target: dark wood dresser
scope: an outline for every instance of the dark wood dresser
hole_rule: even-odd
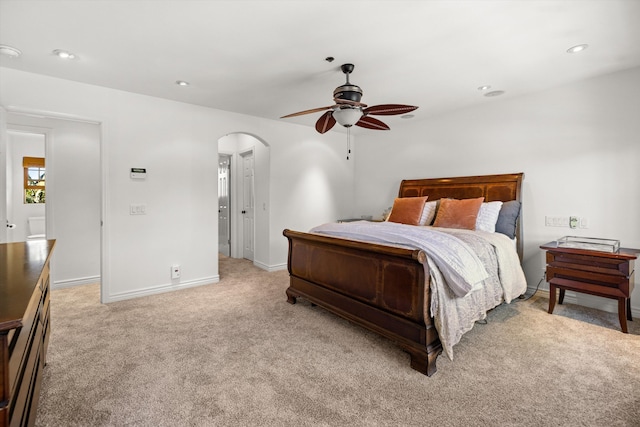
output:
[[[55,240],[38,240],[18,243],[0,244],[0,427],[31,426],[35,423],[42,373],[46,360],[46,353],[50,332],[49,303],[50,299],[49,266]]]
[[[552,314],[556,303],[556,288],[561,292],[557,303],[562,304],[566,290],[584,293],[617,300],[619,320],[622,332],[628,333],[627,320],[632,320],[630,301],[630,296],[634,286],[634,262],[640,249],[620,248],[617,252],[611,253],[580,249],[557,247],[554,241],[541,246],[546,252],[546,278],[550,285],[549,305],[548,312]]]

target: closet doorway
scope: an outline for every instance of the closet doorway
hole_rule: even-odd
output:
[[[231,253],[231,218],[230,214],[231,194],[231,154],[219,154],[218,181],[218,202],[219,208],[218,212],[219,238],[219,253],[229,257]]]

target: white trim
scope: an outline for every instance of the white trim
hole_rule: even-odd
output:
[[[100,276],[90,276],[88,277],[79,278],[73,279],[56,281],[52,283],[51,288],[53,290],[66,288],[85,285],[91,284],[95,284],[100,282]]]
[[[185,282],[176,285],[172,284],[160,285],[138,290],[119,293],[107,296],[101,303],[107,303],[142,297],[184,289],[193,287],[217,283],[221,280],[219,275]]]
[[[49,118],[60,119],[72,121],[88,123],[93,124],[101,124],[101,121],[71,114],[61,113],[43,110],[28,108],[12,106],[7,106],[6,109],[8,112],[38,118],[44,119]]]
[[[0,104],[0,164],[2,167],[2,171],[0,174],[0,243],[6,243],[8,239],[7,226],[9,225],[7,199],[7,175],[6,171],[7,159],[8,132],[7,127],[7,110]]]
[[[257,267],[263,270],[265,270],[269,272],[272,272],[284,270],[287,268],[287,263],[278,264],[269,266],[265,264],[258,261],[254,261],[253,264]]]

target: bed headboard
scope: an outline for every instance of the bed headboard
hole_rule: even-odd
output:
[[[521,185],[524,177],[523,173],[445,178],[433,178],[410,180],[403,180],[400,185],[399,197],[413,197],[428,196],[429,201],[438,200],[442,198],[453,198],[460,199],[484,197],[486,202],[493,201],[506,201],[517,200],[521,202]],[[517,250],[521,260],[523,255],[522,208],[516,225]]]

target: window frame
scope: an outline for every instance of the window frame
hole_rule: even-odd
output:
[[[45,202],[37,202],[40,203],[46,203],[46,173],[45,158],[41,157],[29,157],[25,156],[23,159],[23,203],[28,204],[27,199],[27,190],[43,190],[45,195]],[[37,168],[43,171],[44,178],[39,180],[44,185],[30,185],[30,181],[35,181],[29,178],[29,171],[30,167],[32,169]]]

